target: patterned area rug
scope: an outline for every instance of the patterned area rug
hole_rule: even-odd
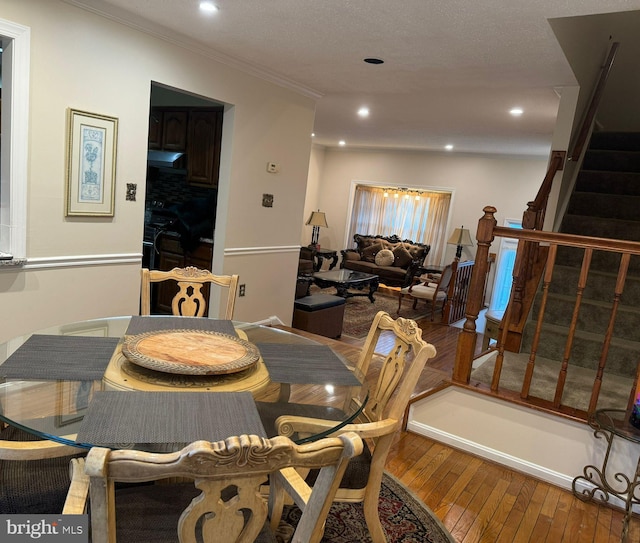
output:
[[[385,472],[383,478],[379,501],[379,515],[389,543],[456,543],[453,538],[432,511],[394,477]],[[367,528],[361,504],[357,503],[334,503],[328,516],[322,543],[368,543],[372,541]],[[295,506],[287,506],[283,518],[285,523],[295,527],[300,517],[301,511]],[[286,542],[288,535],[285,528],[280,534],[279,540]]]
[[[367,297],[362,296],[347,298],[343,326],[343,334],[355,338],[362,338],[366,336],[374,317],[378,311],[387,311],[392,317],[397,318],[398,299],[396,295],[389,295],[378,292],[374,295],[375,301],[373,305]],[[430,309],[423,301],[419,301],[417,309],[412,309],[413,299],[406,297],[403,301],[399,316],[412,319],[419,319],[430,315]],[[335,288],[321,289],[312,284],[310,293],[323,293],[335,295]]]

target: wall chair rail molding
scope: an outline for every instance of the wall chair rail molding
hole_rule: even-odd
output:
[[[278,246],[256,247],[225,248],[224,252],[224,256],[230,256],[228,257],[249,255],[268,254],[293,253],[299,254],[300,249],[300,245],[295,245],[291,246]]]
[[[111,265],[140,264],[142,256],[142,253],[123,253],[121,254],[87,255],[67,256],[60,256],[28,258],[26,264],[21,268],[31,270],[35,269],[58,268],[81,267]],[[16,268],[7,268],[15,270]]]

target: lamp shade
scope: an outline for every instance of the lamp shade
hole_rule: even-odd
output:
[[[326,219],[325,213],[320,211],[312,211],[312,212],[308,220],[305,224],[307,225],[311,225],[315,227],[323,227],[327,228],[328,227]]]
[[[447,243],[463,247],[468,246],[474,246],[473,242],[471,238],[469,230],[463,227],[459,228],[456,228],[450,237]]]

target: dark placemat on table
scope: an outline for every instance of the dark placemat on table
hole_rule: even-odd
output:
[[[32,336],[10,356],[0,367],[0,375],[6,378],[14,379],[47,380],[56,380],[60,379],[84,381],[101,379],[119,341],[119,338],[109,337],[36,335]]]
[[[143,333],[164,330],[187,330],[210,331],[218,332],[237,337],[237,334],[231,320],[217,319],[212,319],[204,317],[148,316],[133,316],[126,331],[126,335],[137,335]]]
[[[268,343],[256,343],[270,375],[271,380],[279,383],[300,384],[325,384],[330,383],[336,385],[356,386],[361,384],[353,372],[349,370],[343,362],[330,347],[323,345],[311,345]]]
[[[267,437],[250,392],[184,392],[100,391],[95,393],[77,435],[78,442],[102,445],[146,443],[188,443],[198,440],[218,441],[234,435],[251,434]]]

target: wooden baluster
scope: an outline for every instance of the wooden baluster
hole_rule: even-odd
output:
[[[488,268],[488,254],[490,246],[494,238],[493,231],[497,223],[495,218],[496,208],[492,206],[488,206],[483,209],[484,215],[478,222],[478,227],[476,236],[477,244],[477,250],[470,283],[470,295],[466,309],[466,319],[463,328],[458,337],[458,345],[452,378],[454,382],[468,384],[472,367],[472,363],[477,338],[476,327],[476,322],[482,303],[482,292]]]
[[[442,323],[449,324],[453,322],[455,294],[457,273],[459,261],[455,260],[451,264],[451,271],[452,275],[447,292],[447,296],[442,315]]]
[[[543,280],[542,298],[530,353],[521,392],[521,398],[525,399],[528,397],[531,383],[535,366],[535,361],[541,333],[549,290],[549,286],[551,282],[554,268],[557,251],[557,244],[552,244],[549,249],[549,252]]]
[[[587,279],[593,251],[590,247],[585,249],[576,295],[576,300],[567,339],[555,394],[553,403],[555,408],[559,408],[561,403],[567,373],[568,363],[571,353],[573,341],[575,335],[577,322],[583,294]]]
[[[630,253],[623,253],[621,259],[615,288],[613,304],[609,321],[602,348],[597,372],[590,400],[588,411],[593,412],[596,408],[600,390],[601,389],[602,379],[614,330],[615,321],[621,296],[624,289],[630,258]]]
[[[459,309],[456,316],[458,320],[463,318],[465,309],[468,302],[470,287],[470,282],[474,266],[475,264],[463,263],[462,272],[459,282]],[[487,268],[487,274],[489,269],[489,262]]]

